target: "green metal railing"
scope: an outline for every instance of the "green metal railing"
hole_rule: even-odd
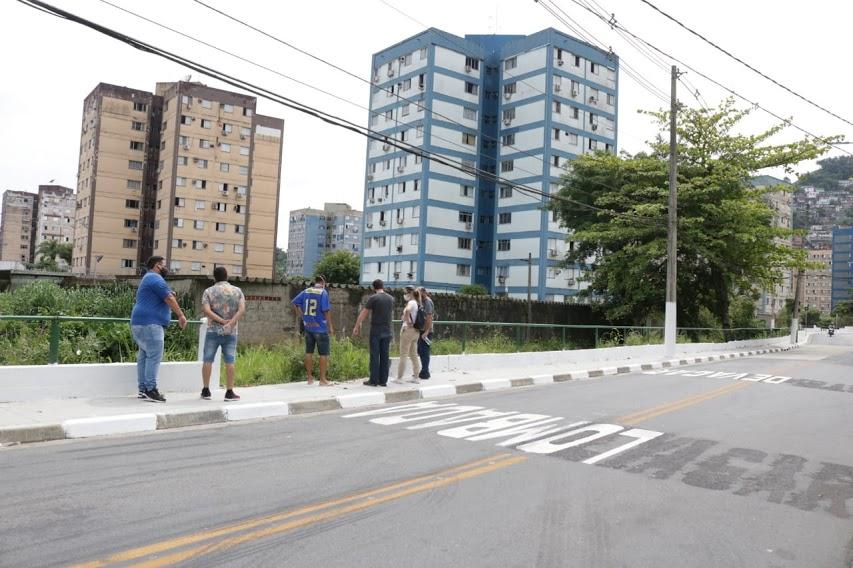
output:
[[[538,339],[546,338],[556,342],[558,338],[563,350],[569,345],[569,336],[579,337],[577,332],[586,331],[592,335],[591,340],[579,342],[598,349],[604,341],[623,344],[631,332],[645,336],[646,344],[651,343],[653,331],[663,333],[665,328],[661,326],[626,326],[575,324],[545,324],[509,322],[439,321],[435,321],[434,330],[439,339],[453,338],[460,341],[463,353],[468,342],[477,335],[473,333],[474,328],[486,328],[492,330],[512,330],[508,335],[513,335],[517,350],[520,351],[525,342],[529,341],[536,330],[551,330],[551,334],[541,332]],[[790,331],[786,328],[725,328],[679,327],[677,333],[679,337],[690,336],[697,337],[701,334],[718,334],[724,342],[736,340],[761,339],[786,336]],[[394,324],[400,324],[402,320],[394,320]],[[449,334],[444,328],[451,328]]]
[[[49,364],[59,364],[59,351],[61,336],[61,324],[65,322],[108,323],[117,323],[129,325],[130,319],[126,318],[90,317],[62,316],[40,316],[18,315],[0,315],[0,321],[46,322],[50,323],[49,334],[49,347],[48,360]],[[200,325],[202,322],[198,320],[188,320],[188,325]],[[172,321],[177,324],[177,319]]]

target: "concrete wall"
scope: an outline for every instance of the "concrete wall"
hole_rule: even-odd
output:
[[[290,306],[290,301],[303,289],[302,285],[255,280],[233,280],[243,291],[247,301],[247,313],[240,325],[240,341],[244,344],[271,344],[295,338],[298,331],[298,321]],[[449,326],[441,327],[440,321],[525,322],[527,315],[526,301],[434,293],[433,298],[438,316],[437,331],[441,337],[454,332]],[[369,295],[369,289],[353,286],[329,286],[329,291],[332,308],[332,316],[336,333],[349,335],[363,303]],[[547,324],[597,324],[589,306],[573,304],[532,302],[533,322]],[[192,296],[199,311],[202,292],[212,282],[201,278],[170,280],[170,284],[178,293],[185,292]],[[391,291],[395,298],[395,318],[399,320],[403,307],[402,290]],[[566,339],[580,341],[582,337],[591,338],[589,333],[571,332]],[[488,332],[486,328],[469,330],[469,339]],[[533,330],[534,337],[545,332]]]
[[[479,369],[519,369],[530,365],[531,356],[535,356],[537,364],[553,365],[557,367],[587,368],[610,362],[664,360],[664,345],[648,345],[646,346],[629,346],[594,349],[584,349],[530,353],[484,354],[469,354],[432,356],[430,364],[431,369],[437,372],[448,371],[471,371]],[[716,343],[677,344],[675,359],[695,354],[728,351],[743,351],[762,348],[787,346],[791,343],[788,337],[770,339]],[[801,345],[807,341],[808,333],[800,332]],[[395,368],[397,358],[393,358],[391,369]]]
[[[25,401],[72,398],[104,398],[133,396],[137,391],[137,380],[136,363],[111,363],[107,364],[81,364],[14,366],[0,366],[0,403]],[[158,390],[165,392],[192,392],[201,390],[201,375],[203,340],[208,328],[205,323],[200,326],[199,334],[198,357],[196,361],[161,363],[158,376]],[[216,354],[211,376],[211,385],[218,385],[220,378],[220,353]]]

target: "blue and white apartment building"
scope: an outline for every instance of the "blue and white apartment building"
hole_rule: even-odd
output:
[[[851,292],[853,288],[853,227],[834,227],[832,233],[832,252],[831,273],[832,277],[831,298],[831,309],[835,309],[840,302],[853,299]]]
[[[322,210],[308,208],[290,211],[289,218],[288,247],[285,275],[289,277],[301,277],[310,278],[315,276],[315,266],[326,253],[344,250],[359,257],[361,244],[362,212],[356,210],[344,203],[325,203]]]
[[[616,152],[618,73],[618,57],[550,28],[529,36],[503,35],[468,35],[463,38],[432,28],[373,55],[370,126],[389,140],[402,141],[462,164],[463,169],[479,169],[545,193],[556,192],[566,166],[580,154],[598,151]],[[571,241],[566,241],[570,231],[556,223],[542,197],[402,151],[380,140],[370,140],[367,149],[361,284],[381,277],[390,288],[417,283],[436,291],[454,292],[464,284],[481,283],[492,293],[525,298],[528,288],[528,255],[532,256],[532,294],[535,299],[559,301],[568,300],[580,291],[579,268],[560,266]]]

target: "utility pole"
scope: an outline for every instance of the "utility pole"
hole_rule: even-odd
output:
[[[671,69],[671,97],[669,185],[667,259],[667,276],[665,314],[664,355],[669,358],[675,355],[677,320],[676,316],[677,250],[677,145],[676,120],[678,108],[676,93],[677,80],[679,73],[677,67],[673,65]]]
[[[792,313],[790,333],[790,344],[795,345],[798,340],[799,318],[799,308],[802,283],[802,269],[798,267],[796,275],[795,293]]]
[[[529,341],[530,329],[529,324],[532,323],[532,306],[531,299],[532,277],[532,252],[530,252],[527,259],[528,267],[527,296],[527,320],[528,326],[526,332],[526,340]]]

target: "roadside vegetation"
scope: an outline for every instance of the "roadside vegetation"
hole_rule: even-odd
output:
[[[63,288],[54,283],[41,281],[29,284],[10,292],[0,293],[0,315],[97,317],[106,318],[129,318],[135,300],[135,288],[127,284],[119,283],[104,286]],[[129,325],[115,322],[63,322],[60,327],[59,359],[61,363],[131,362],[136,360],[136,347],[131,336]],[[0,321],[0,365],[21,365],[46,364],[49,359],[50,322],[20,321]],[[195,357],[197,348],[197,327],[189,325],[185,331],[175,326],[167,328],[165,361],[189,360]],[[178,298],[189,320],[195,317],[186,298]]]
[[[119,283],[104,286],[64,288],[49,282],[34,282],[10,292],[0,293],[0,315],[128,318],[134,305],[135,289],[130,285]],[[592,347],[595,343],[592,328],[567,334],[564,343],[559,330],[532,329],[530,338],[521,330],[513,328],[489,329],[475,325],[468,326],[466,339],[461,328],[439,327],[432,345],[432,355],[470,354],[557,351]],[[131,337],[129,325],[123,322],[62,322],[60,329],[59,357],[60,363],[135,362],[137,349]],[[306,380],[306,372],[303,365],[304,349],[301,338],[295,336],[290,340],[274,345],[240,345],[236,381],[238,386],[287,383]],[[47,364],[49,357],[50,322],[0,321],[0,365],[30,365]],[[334,338],[328,375],[331,380],[343,381],[369,376],[369,354],[366,339]],[[197,355],[197,326],[190,326],[183,331],[174,325],[167,329],[165,361],[193,361]],[[598,339],[598,347],[663,343],[661,332],[601,328]],[[744,338],[714,330],[679,335],[679,342],[710,342]],[[190,319],[196,319],[188,298],[178,299]],[[397,356],[396,341],[391,350],[393,356]],[[315,356],[315,367],[320,363]]]

